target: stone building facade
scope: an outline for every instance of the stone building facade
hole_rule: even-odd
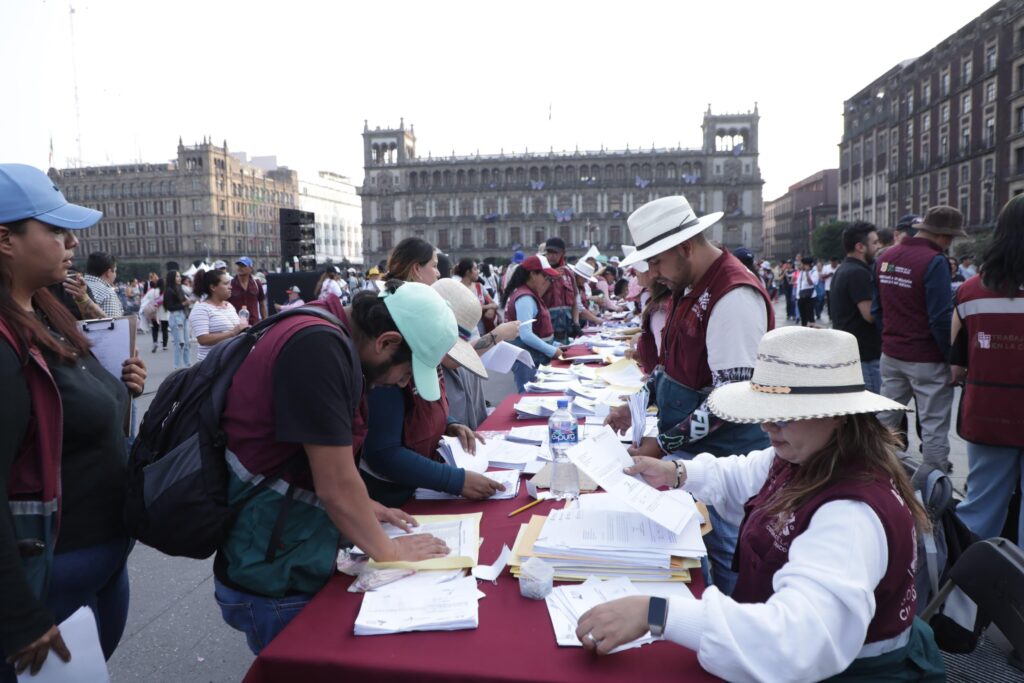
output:
[[[328,171],[320,171],[313,175],[299,174],[299,209],[315,214],[317,261],[339,263],[345,261],[355,264],[363,264],[362,214],[360,198],[357,193],[357,189],[348,177]]]
[[[368,264],[382,260],[396,243],[409,236],[422,237],[452,256],[509,257],[516,248],[531,252],[549,236],[558,235],[570,246],[570,253],[581,253],[591,242],[610,253],[618,253],[623,243],[631,243],[626,224],[628,214],[653,198],[684,193],[699,215],[721,210],[727,216],[706,234],[731,249],[743,245],[760,250],[762,219],[762,182],[758,161],[758,110],[741,114],[712,114],[710,106],[703,119],[703,143],[698,149],[664,148],[537,153],[509,153],[438,158],[417,156],[414,127],[363,128],[365,176],[360,192],[362,197],[364,251]]]
[[[223,259],[230,262],[241,256],[251,256],[259,269],[275,269],[280,259],[279,208],[298,208],[298,174],[285,168],[268,171],[242,161],[229,153],[226,141],[221,147],[207,140],[188,147],[179,140],[176,160],[161,164],[143,163],[50,170],[50,176],[69,200],[104,212],[98,225],[80,234],[79,256],[98,251],[111,253],[124,263],[146,263],[176,261],[183,266],[196,259]]]
[[[838,169],[824,169],[790,186],[787,193],[776,199],[765,202],[764,242],[764,256],[769,259],[782,260],[791,258],[798,254],[807,255],[811,254],[811,235],[816,228],[837,220]]]
[[[1024,191],[1024,1],[1002,0],[921,56],[895,66],[844,103],[844,134],[840,146],[840,219],[860,219],[891,228],[906,213],[925,213],[929,207],[942,204],[956,206],[964,214],[968,231],[991,230],[1000,208],[1009,198]]]

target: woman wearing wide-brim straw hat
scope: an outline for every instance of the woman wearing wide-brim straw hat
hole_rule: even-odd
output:
[[[760,341],[752,381],[729,384],[713,391],[708,405],[716,415],[731,422],[760,424],[771,440],[771,448],[719,459],[705,453],[688,462],[636,457],[627,474],[640,474],[653,486],[681,487],[715,508],[730,522],[742,522],[736,556],[739,580],[730,598],[711,586],[700,600],[633,597],[606,603],[582,615],[577,633],[585,647],[603,653],[648,631],[696,651],[703,668],[728,680],[822,680],[842,673],[841,680],[945,680],[943,665],[930,628],[916,617],[915,566],[916,533],[929,530],[928,520],[897,457],[894,435],[875,418],[875,412],[907,408],[864,389],[856,338],[842,331],[788,327],[768,332]]]

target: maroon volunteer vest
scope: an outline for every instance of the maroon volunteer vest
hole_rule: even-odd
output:
[[[522,285],[513,292],[506,305],[505,317],[506,321],[517,320],[515,309],[516,301],[525,295],[533,298],[538,308],[537,318],[532,324],[532,329],[535,335],[542,339],[552,338],[554,332],[549,311],[547,307],[528,286]]]
[[[968,341],[968,373],[958,412],[957,429],[960,436],[971,442],[995,446],[1024,447],[1024,292],[1019,292],[1013,299],[985,288],[979,276],[974,276],[961,285],[957,293],[957,311],[965,328]]]
[[[247,470],[254,473],[266,473],[274,470],[293,456],[305,456],[302,445],[277,441],[274,416],[273,371],[277,359],[287,342],[299,331],[317,325],[335,329],[334,325],[317,317],[299,315],[281,321],[271,327],[255,345],[236,373],[229,390],[221,423],[226,435],[229,449],[236,454]],[[367,413],[364,383],[363,392],[352,421],[353,455],[358,454],[365,440],[367,428]],[[309,491],[314,492],[311,473],[304,457],[303,466],[283,475],[285,479]],[[313,304],[324,307],[341,320],[347,332],[351,325],[336,296],[330,295],[327,300]],[[353,360],[353,371],[361,373],[361,366],[357,355]]]
[[[883,256],[876,260],[875,277],[878,294],[883,313],[882,352],[888,356],[900,360],[914,362],[943,362],[947,360],[938,346],[929,327],[924,281],[927,269],[936,256],[942,253],[940,246],[924,238],[915,237],[904,239],[901,243],[886,250]],[[947,268],[947,283],[952,279]]]
[[[764,300],[767,316],[767,330],[774,330],[774,311],[760,278],[755,277],[736,257],[724,250],[700,280],[687,293],[673,295],[673,306],[663,333],[660,361],[669,377],[680,384],[696,390],[712,385],[712,377],[708,362],[706,339],[707,326],[714,306],[729,292],[738,287],[745,286],[754,288]]]
[[[438,444],[447,426],[448,407],[443,376],[439,373],[441,397],[438,401],[427,401],[416,392],[411,381],[402,390],[405,407],[405,414],[403,424],[403,446],[433,460],[441,462],[443,458],[437,453]]]
[[[912,514],[891,481],[881,473],[873,474],[865,467],[850,469],[844,478],[808,499],[780,526],[777,519],[765,514],[765,505],[777,491],[785,487],[800,467],[775,457],[763,488],[744,505],[745,516],[741,525],[734,564],[739,576],[731,598],[741,603],[764,603],[774,592],[772,581],[776,572],[786,564],[792,541],[807,529],[815,512],[825,503],[836,500],[857,500],[869,505],[879,518],[885,533],[888,553],[887,570],[874,591],[876,611],[868,627],[865,644],[896,637],[911,625],[916,612],[915,570],[916,566],[916,535]]]
[[[652,330],[652,319],[654,314],[671,306],[672,302],[671,297],[665,297],[653,305],[650,315],[642,317],[641,332],[638,338],[636,359],[645,374],[650,375],[658,365],[658,352],[657,341]]]
[[[574,275],[567,266],[563,265],[555,268],[559,271],[559,276],[550,286],[543,296],[542,299],[548,309],[563,307],[575,308],[575,297],[576,291]]]

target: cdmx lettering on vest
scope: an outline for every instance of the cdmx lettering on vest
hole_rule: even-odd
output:
[[[767,520],[765,526],[766,530],[772,539],[773,546],[779,551],[784,553],[788,553],[792,534],[794,530],[796,517],[795,513],[791,512],[783,523],[779,518]]]
[[[823,363],[817,364],[803,363],[783,358],[770,354],[763,354],[759,353],[756,359],[769,363],[774,363],[788,366],[813,369],[837,369],[852,366],[860,363],[860,358],[833,364]]]

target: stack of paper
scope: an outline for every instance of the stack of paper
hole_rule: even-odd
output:
[[[675,534],[680,534],[697,513],[691,497],[688,503],[678,497],[678,491],[663,492],[652,487],[638,475],[630,476],[622,471],[633,463],[625,447],[611,429],[603,429],[594,436],[589,436],[566,451],[571,461],[598,483],[603,489],[624,502],[630,507]]]
[[[545,451],[548,440],[548,427],[545,425],[531,425],[527,426],[519,426],[511,428],[505,437],[507,441],[523,443],[539,446],[545,446]]]
[[[485,596],[477,589],[476,578],[464,577],[455,580],[429,585],[415,585],[365,593],[360,611],[355,620],[354,634],[358,636],[388,634],[415,631],[456,630],[473,629],[478,626],[478,600]]]
[[[649,399],[649,393],[646,387],[637,392],[630,395],[627,400],[627,404],[630,412],[632,425],[638,425],[637,429],[631,429],[632,433],[632,444],[637,447],[640,444],[646,424],[647,410]]]
[[[518,494],[520,479],[520,471],[515,470],[484,471],[483,475],[504,485],[505,490],[496,492],[488,500],[503,500],[515,498]],[[439,500],[460,499],[461,496],[429,489],[420,488],[415,491],[415,498],[419,500]]]
[[[610,385],[627,386],[636,387],[635,391],[644,385],[645,379],[642,371],[637,363],[630,359],[620,359],[608,366],[597,370],[597,377]]]
[[[627,578],[621,577],[603,581],[591,577],[579,585],[563,586],[557,587],[545,598],[556,639],[557,645],[582,647],[582,643],[576,638],[575,632],[580,618],[590,609],[606,602],[625,597],[640,595],[640,593]],[[656,640],[648,633],[638,639],[625,643],[614,649],[612,653],[648,644]]]
[[[565,397],[548,396],[524,395],[514,406],[518,419],[526,420],[543,419],[551,416],[557,409],[557,402]],[[578,405],[578,400],[569,399],[569,410],[576,418],[591,416],[597,414],[596,402],[584,402]]]
[[[541,448],[534,444],[500,438],[491,438],[483,442],[477,442],[475,454],[466,453],[456,437],[442,437],[438,451],[447,463],[453,466],[484,474],[489,467],[520,470],[530,469],[530,465],[539,459],[548,459],[547,448]]]
[[[409,568],[418,570],[471,568],[477,565],[480,540],[479,527],[482,512],[460,515],[420,515],[415,517],[419,524],[412,533],[423,533],[430,534],[444,541],[449,549],[449,554],[444,557],[413,562],[405,561],[381,562],[371,560],[366,564],[370,569],[387,568]],[[408,533],[390,524],[383,524],[384,531],[392,538]],[[359,547],[352,547],[350,555],[367,555]]]
[[[581,433],[584,438],[595,436],[604,423],[604,417],[587,417],[585,424],[585,429]],[[647,415],[645,418],[645,425],[642,436],[649,437],[658,435],[658,418],[654,415]],[[632,425],[621,435],[617,435],[619,439],[622,443],[633,443],[633,435],[634,431]]]

